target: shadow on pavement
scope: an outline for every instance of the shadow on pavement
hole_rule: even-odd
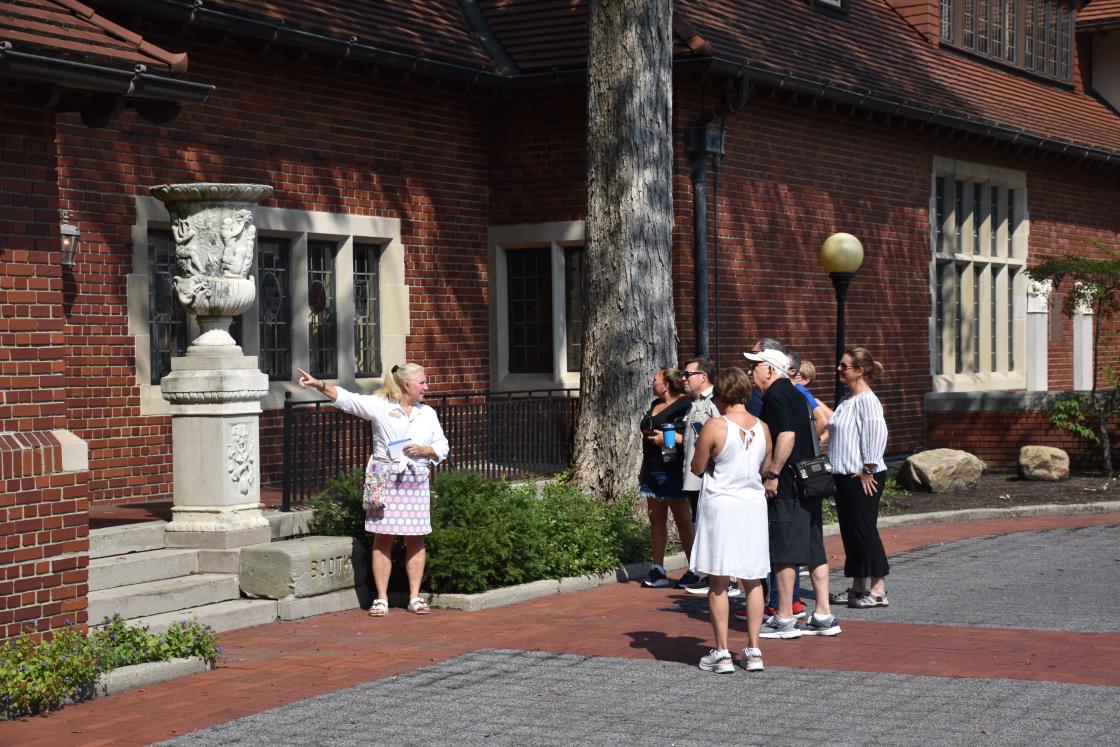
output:
[[[631,638],[630,647],[649,651],[659,661],[665,661],[689,664],[694,664],[711,649],[710,642],[693,636],[672,636],[660,631],[632,631],[625,634]]]

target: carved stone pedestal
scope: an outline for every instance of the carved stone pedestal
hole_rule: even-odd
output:
[[[257,369],[257,359],[236,354],[188,356],[172,359],[172,372],[161,381],[163,395],[172,405],[174,477],[174,500],[171,523],[166,527],[168,546],[225,548],[270,541],[270,530],[260,502],[259,431],[260,401],[268,389],[268,377]]]
[[[176,247],[175,294],[179,303],[196,319],[201,332],[182,357],[172,358],[172,372],[161,380],[162,396],[172,404],[174,493],[172,520],[165,529],[168,546],[222,549],[270,541],[271,533],[260,502],[259,429],[260,400],[268,391],[268,377],[258,370],[256,357],[245,357],[228,330],[233,319],[255,302],[256,286],[250,275],[256,236],[251,207],[273,191],[267,185],[198,183],[157,186],[150,191],[168,207]]]

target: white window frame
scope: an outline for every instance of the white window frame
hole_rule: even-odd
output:
[[[574,246],[586,246],[586,221],[566,221],[534,224],[491,226],[488,231],[490,279],[491,355],[491,374],[493,389],[501,391],[579,387],[580,373],[568,371],[565,278],[565,249]],[[508,280],[506,256],[509,251],[549,246],[551,251],[553,369],[551,374],[511,374],[508,367],[509,355],[508,324]]]
[[[307,250],[309,241],[331,241],[339,244],[335,259],[338,343],[338,377],[327,381],[357,392],[372,393],[383,383],[381,377],[355,377],[353,279],[353,243],[378,243],[383,245],[378,268],[381,325],[379,341],[382,361],[404,361],[410,324],[409,307],[409,287],[405,281],[404,253],[399,219],[254,206],[254,221],[259,235],[287,238],[290,242],[291,339],[292,368],[307,368],[309,359]],[[140,388],[141,415],[170,415],[170,406],[162,397],[161,387],[150,383],[148,236],[150,230],[170,228],[169,216],[163,204],[148,195],[135,197],[136,219],[132,235],[133,250],[132,273],[127,276],[129,333],[134,339],[136,382]],[[286,392],[299,402],[317,398],[299,387],[294,379],[270,381],[269,390],[262,402],[263,410],[282,409]],[[246,356],[256,356],[259,345],[259,310],[256,302],[242,317],[242,347]],[[189,318],[191,340],[199,334],[193,318]],[[257,272],[255,255],[252,276]]]
[[[1025,315],[1028,278],[1024,272],[1027,263],[1030,221],[1028,211],[1026,176],[1023,172],[934,156],[929,202],[931,262],[929,278],[931,306],[929,322],[930,368],[934,392],[956,392],[1024,389],[1026,385],[1027,348]],[[969,208],[963,216],[959,236],[956,227],[956,201],[953,189],[946,190],[940,232],[944,235],[943,250],[939,251],[937,216],[937,183],[939,178],[947,178],[950,185],[960,182],[965,186],[964,199],[970,203],[973,185],[981,184],[981,213],[985,223],[976,230],[979,247],[974,240],[973,212]],[[993,186],[1006,190],[1014,190],[1014,209],[1018,223],[1010,237],[1010,257],[1007,253],[1009,224],[1006,216],[1000,216],[996,232],[996,247],[992,246],[990,193]],[[960,311],[962,328],[968,329],[976,322],[974,308],[979,308],[979,360],[975,360],[973,346],[962,344],[963,351],[956,350],[955,312],[957,293],[961,296]],[[997,368],[992,367],[992,286],[990,272],[1001,270],[996,277],[996,297],[1011,297],[1010,306],[997,305],[994,319]],[[955,270],[942,280],[938,276],[938,262],[950,262]],[[938,291],[945,301],[941,311],[941,337],[938,341]],[[979,304],[975,304],[974,290],[977,284],[980,290]],[[962,373],[957,373],[957,355],[962,356]],[[1006,285],[1011,271],[1016,272],[1012,287]],[[1014,368],[1007,370],[1008,354],[1013,358]],[[940,351],[942,357],[940,371],[937,358]],[[980,281],[973,284],[978,272]]]

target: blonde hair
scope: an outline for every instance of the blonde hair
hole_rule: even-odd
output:
[[[810,383],[817,377],[817,371],[815,366],[811,361],[802,361],[798,371],[803,379],[808,383]]]
[[[382,385],[376,393],[394,402],[400,402],[403,393],[402,388],[403,383],[414,380],[418,374],[425,369],[418,364],[411,362],[406,362],[400,365],[394,365],[390,371],[385,377]]]

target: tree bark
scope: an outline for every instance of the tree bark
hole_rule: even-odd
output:
[[[649,383],[657,367],[676,364],[676,334],[672,297],[672,0],[592,0],[589,5],[587,221],[585,324],[580,405],[572,469],[577,485],[609,501],[636,489],[641,457],[639,422],[651,397]]]

